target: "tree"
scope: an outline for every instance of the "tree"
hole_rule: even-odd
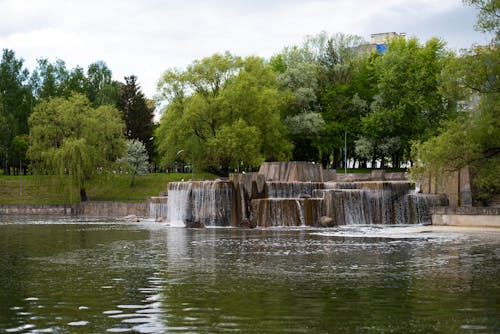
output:
[[[0,101],[1,105],[0,112],[0,127],[2,131],[0,135],[2,150],[2,166],[5,174],[9,174],[11,165],[10,162],[10,149],[13,138],[19,135],[28,133],[28,127],[27,120],[31,111],[32,97],[30,89],[28,85],[28,71],[23,68],[23,60],[16,58],[14,51],[3,49],[0,64]]]
[[[317,150],[313,143],[318,136],[324,125],[323,118],[319,112],[317,92],[318,90],[318,77],[319,65],[311,51],[307,46],[300,47],[296,46],[283,48],[283,51],[273,57],[270,62],[277,73],[277,78],[281,85],[282,90],[287,102],[283,115],[283,121],[287,129],[288,135],[294,146],[293,158],[297,160],[314,160],[317,156]]]
[[[125,134],[128,139],[136,139],[142,142],[146,147],[150,160],[153,156],[154,152],[154,147],[152,139],[154,127],[153,121],[154,115],[154,109],[148,105],[147,101],[144,95],[141,91],[140,87],[137,83],[137,77],[132,75],[125,77],[125,84],[122,84],[120,90],[120,98],[118,102],[117,108],[122,111],[126,127]]]
[[[93,177],[110,169],[113,163],[124,154],[126,145],[123,135],[124,126],[120,116],[119,111],[110,106],[102,106],[94,109],[86,97],[77,93],[67,98],[57,97],[42,101],[35,108],[29,119],[30,131],[30,145],[27,153],[32,162],[34,172],[43,173],[53,173],[61,176],[69,175],[72,187],[79,189],[81,201],[87,201],[87,196],[85,188],[87,182]]]
[[[130,138],[127,142],[127,153],[126,157],[119,159],[118,162],[123,170],[131,175],[131,180],[130,187],[134,187],[135,177],[137,175],[144,175],[148,173],[149,169],[148,156],[145,145],[141,142],[134,139],[130,140]]]
[[[317,58],[320,64],[319,79],[320,85],[318,94],[321,114],[325,122],[325,126],[319,137],[318,146],[323,164],[326,167],[330,161],[330,156],[333,156],[333,166],[336,168],[340,167],[340,161],[344,156],[345,139],[347,138],[348,153],[353,151],[354,139],[360,134],[360,119],[367,113],[367,103],[363,98],[371,98],[371,96],[360,97],[361,88],[366,88],[359,84],[363,81],[361,74],[365,74],[359,70],[368,68],[369,63],[364,59],[369,59],[363,51],[366,43],[360,36],[343,34],[339,33],[329,36],[324,33],[312,38],[318,53]]]
[[[487,203],[492,196],[500,193],[500,135],[499,129],[500,83],[499,77],[500,69],[500,52],[498,48],[498,37],[500,22],[498,12],[499,8],[498,1],[480,0],[472,0],[464,2],[479,7],[478,26],[484,31],[491,31],[496,32],[496,37],[491,46],[473,48],[454,58],[443,72],[441,90],[444,94],[461,100],[459,105],[462,112],[457,119],[443,123],[437,136],[422,142],[413,143],[413,151],[420,164],[411,170],[414,177],[419,177],[425,170],[440,174],[443,171],[456,171],[464,167],[468,166],[471,173],[471,182],[474,200],[483,204]]]
[[[462,0],[466,4],[475,7],[479,9],[479,13],[477,18],[476,29],[480,31],[494,34],[492,42],[497,45],[500,41],[500,4],[498,0]]]
[[[284,97],[280,94],[274,72],[261,58],[249,57],[244,60],[226,53],[195,61],[185,71],[169,70],[160,78],[159,91],[163,103],[167,97],[167,105],[155,137],[162,164],[171,164],[180,160],[193,162],[196,166],[226,175],[230,168],[237,168],[242,164],[253,168],[266,159],[286,159],[290,151],[290,144],[285,140],[280,119],[280,112],[284,105]]]
[[[87,97],[94,107],[97,107],[101,105],[109,105],[116,106],[118,100],[120,95],[119,90],[118,83],[112,80],[112,73],[104,61],[98,61],[89,65],[87,71]]]
[[[71,94],[68,83],[70,78],[70,74],[63,60],[57,59],[54,63],[50,63],[48,59],[43,58],[37,60],[37,66],[31,76],[30,84],[31,84],[34,96],[39,100],[51,97],[67,97]]]
[[[395,38],[390,41],[386,54],[376,59],[375,68],[377,79],[377,92],[371,105],[369,114],[362,119],[362,132],[363,136],[374,142],[379,147],[386,138],[392,138],[387,155],[378,158],[390,158],[394,167],[399,167],[400,162],[409,159],[411,142],[415,140],[425,140],[435,135],[441,121],[445,120],[452,116],[455,111],[450,102],[440,93],[440,75],[449,57],[444,48],[444,43],[435,38],[428,40],[422,47],[416,39]]]
[[[500,100],[498,94],[493,94],[484,98],[476,111],[472,113],[464,113],[459,118],[444,123],[439,135],[419,144],[414,144],[414,151],[420,162],[419,168],[413,169],[413,175],[418,177],[425,170],[437,175],[445,171],[456,171],[468,166],[471,171],[474,200],[486,204],[493,195],[500,193],[500,134],[498,130],[500,126],[499,110]]]

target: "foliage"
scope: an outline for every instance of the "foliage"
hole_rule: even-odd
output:
[[[487,201],[491,195],[500,193],[500,135],[500,124],[499,111],[500,101],[498,95],[491,95],[481,103],[478,110],[472,113],[464,113],[461,117],[445,123],[439,135],[423,143],[413,145],[414,149],[425,169],[436,173],[442,171],[455,171],[469,165],[473,178],[473,186],[475,186],[475,198],[480,201]],[[418,169],[413,171],[414,175],[418,175]]]
[[[0,133],[2,160],[2,166],[5,174],[9,174],[12,166],[12,159],[10,159],[10,151],[13,139],[17,136],[28,133],[28,127],[27,120],[30,112],[32,101],[31,92],[28,85],[28,71],[23,68],[23,60],[16,58],[14,51],[3,49],[0,64],[0,127],[1,133]]]
[[[243,60],[228,53],[223,55],[217,54],[193,63],[184,72],[170,70],[165,73],[159,83],[159,92],[160,100],[168,103],[155,136],[162,164],[167,165],[180,160],[192,162],[198,167],[225,173],[232,167],[245,166],[256,166],[266,159],[286,159],[291,147],[284,138],[279,116],[283,103],[283,97],[277,89],[277,81],[272,70],[261,58],[249,57]]]
[[[154,147],[152,139],[153,135],[153,116],[154,109],[148,105],[147,101],[138,84],[137,83],[137,77],[132,75],[125,77],[125,84],[122,84],[120,90],[120,98],[118,102],[117,108],[122,111],[126,127],[125,134],[128,139],[135,139],[142,142],[146,148],[150,160],[153,156],[154,152]]]
[[[86,200],[85,184],[96,174],[104,172],[110,168],[113,162],[123,154],[125,149],[125,142],[123,136],[123,124],[118,111],[110,106],[102,106],[96,109],[92,108],[87,98],[82,95],[75,94],[66,99],[60,97],[42,101],[34,110],[29,119],[30,129],[30,146],[28,150],[28,156],[32,161],[35,173],[54,173],[60,175],[71,175],[71,185],[79,189],[82,202]]]
[[[500,4],[498,0],[462,0],[466,4],[475,7],[479,9],[479,13],[477,18],[476,29],[483,32],[490,32],[494,34],[493,43],[498,45],[500,42]]]
[[[440,94],[439,87],[440,74],[444,67],[448,56],[444,48],[444,43],[437,39],[431,39],[421,46],[415,38],[407,40],[403,38],[394,38],[390,42],[386,53],[375,61],[375,70],[377,77],[377,93],[370,107],[370,113],[362,119],[362,134],[378,146],[383,145],[381,141],[391,137],[395,145],[390,145],[389,150],[382,158],[391,157],[394,167],[398,167],[400,161],[409,158],[410,144],[413,140],[425,140],[435,134],[441,121],[449,118],[454,110],[448,107],[452,105]],[[395,143],[395,138],[399,138],[399,143]]]
[[[133,139],[131,140],[127,140],[127,154],[124,158],[120,158],[118,162],[121,168],[127,173],[131,175],[130,187],[134,186],[135,176],[138,175],[146,175],[149,171],[148,155],[144,144],[137,140]]]
[[[413,148],[414,154],[420,159],[420,165],[412,169],[411,173],[418,178],[426,169],[434,172],[447,171],[453,171],[468,166],[471,173],[474,199],[484,204],[495,194],[500,193],[500,134],[498,130],[500,125],[499,116],[500,97],[499,68],[500,52],[497,46],[499,22],[498,17],[498,1],[480,0],[470,0],[465,2],[480,8],[478,23],[482,30],[496,32],[496,38],[493,42],[493,46],[474,48],[455,58],[449,63],[442,76],[443,83],[441,88],[444,94],[460,99],[464,111],[458,119],[444,122],[439,135],[422,143],[415,143]]]

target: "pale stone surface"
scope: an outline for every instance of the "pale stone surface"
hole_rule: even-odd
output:
[[[260,166],[259,173],[265,176],[266,181],[282,181],[291,182],[295,181],[310,182],[323,182],[323,170],[321,164],[317,164],[306,162],[290,161],[292,162],[265,162]]]

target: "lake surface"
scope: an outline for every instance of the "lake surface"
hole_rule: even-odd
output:
[[[197,230],[169,227],[154,223],[130,223],[111,221],[48,220],[41,221],[0,217],[0,333],[210,333],[232,332],[255,333],[500,333],[500,231],[479,231],[459,229],[448,231],[419,226],[402,227],[358,226],[327,229],[272,229],[250,230],[223,228]]]

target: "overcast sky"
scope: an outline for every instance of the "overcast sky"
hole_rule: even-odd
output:
[[[123,81],[123,76],[133,74],[137,76],[145,94],[149,97],[154,96],[156,83],[162,72],[171,67],[183,68],[194,60],[227,50],[238,56],[258,55],[267,58],[278,52],[285,46],[302,43],[305,36],[325,31],[330,34],[340,32],[360,35],[369,41],[371,33],[388,32],[405,32],[409,36],[415,36],[423,42],[432,37],[439,37],[448,42],[448,47],[454,49],[470,47],[473,43],[486,44],[488,40],[486,36],[474,31],[473,27],[477,11],[462,4],[461,0],[252,0],[245,1],[229,0],[0,0],[0,47],[14,50],[17,57],[23,58],[30,71],[34,68],[37,58],[63,59],[69,68],[79,65],[85,68],[94,61],[104,60],[112,71],[115,79]]]

